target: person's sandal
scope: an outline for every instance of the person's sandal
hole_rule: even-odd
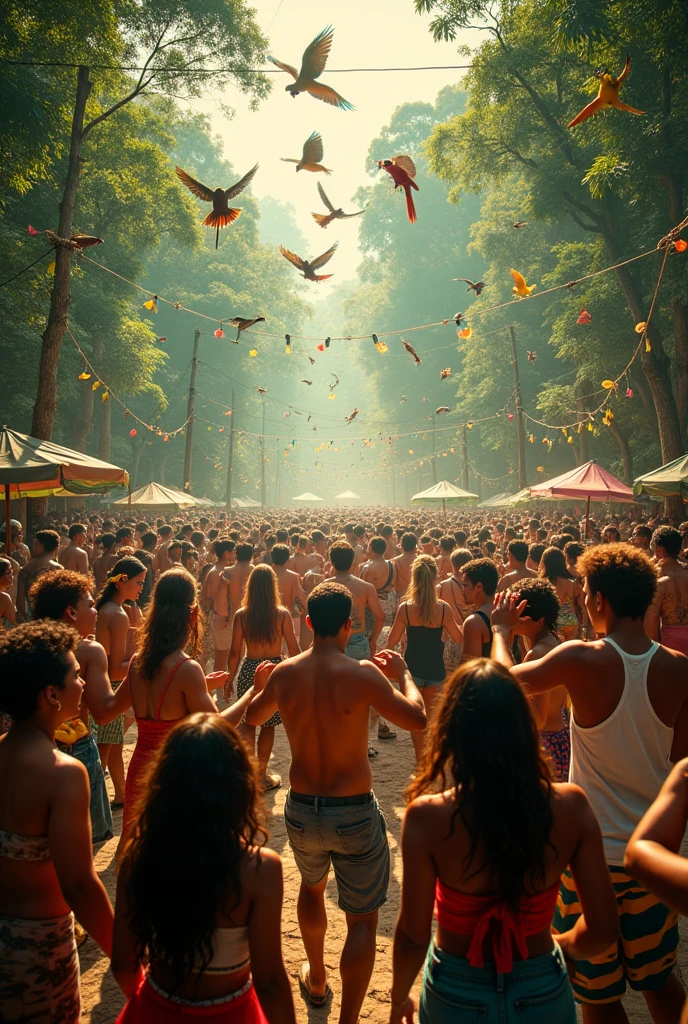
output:
[[[306,960],[301,966],[298,978],[300,985],[304,991],[307,998],[313,1008],[319,1008],[325,1006],[332,994],[329,984],[326,980],[325,992],[319,996],[310,991],[310,973],[309,964]]]
[[[276,789],[281,786],[281,776],[277,775],[268,775],[266,774],[262,781],[262,786],[263,792],[268,792]]]
[[[391,730],[388,724],[380,722],[378,726],[378,740],[392,740],[397,738],[397,733]]]

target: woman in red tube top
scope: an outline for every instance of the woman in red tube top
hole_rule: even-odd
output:
[[[403,878],[402,905],[395,933],[391,1023],[410,1020],[414,1005],[409,993],[424,959],[426,964],[418,1012],[421,1024],[438,1024],[475,1019],[487,1024],[575,1024],[576,1013],[565,962],[602,953],[618,936],[618,915],[603,852],[600,829],[587,798],[579,786],[552,782],[527,700],[509,672],[493,661],[479,658],[461,667],[448,681],[425,748],[424,758],[411,788],[402,833]],[[553,938],[551,924],[561,874],[568,865],[572,870],[583,911],[573,929]],[[431,935],[435,906],[438,926],[433,939]]]

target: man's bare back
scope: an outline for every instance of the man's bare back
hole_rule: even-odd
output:
[[[69,545],[62,550],[59,556],[59,561],[63,568],[84,574],[88,574],[88,556],[86,551],[71,542]]]
[[[313,648],[276,666],[263,693],[252,704],[247,716],[248,724],[260,724],[272,708],[279,708],[291,748],[290,786],[295,792],[323,796],[347,796],[370,792],[372,780],[368,752],[369,713],[371,706],[392,723],[402,728],[420,730],[425,727],[425,715],[419,703],[421,699],[411,680],[407,699],[393,687],[377,665],[369,661],[354,661],[331,643],[317,638]],[[409,677],[404,661],[398,656],[386,651],[379,659],[396,659],[393,663]]]
[[[393,559],[396,570],[396,590],[398,594],[403,595],[408,591],[411,580],[411,573],[413,564],[417,556],[417,551],[405,552]]]
[[[277,578],[277,584],[281,602],[290,612],[290,615],[294,613],[295,602],[299,601],[299,611],[305,611],[306,603],[306,596],[298,573],[289,569],[284,566],[277,566],[273,565],[273,570]]]
[[[660,565],[660,576],[656,601],[663,626],[688,625],[688,571],[673,560],[668,560]]]
[[[225,578],[229,580],[229,591],[228,595],[231,615],[236,612],[242,603],[247,581],[253,569],[253,564],[249,561],[239,561],[225,571]]]

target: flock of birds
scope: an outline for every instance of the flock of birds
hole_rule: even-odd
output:
[[[354,110],[354,106],[328,85],[318,80],[325,68],[332,44],[334,33],[333,26],[327,26],[309,45],[303,53],[300,71],[291,65],[269,56],[270,62],[289,74],[294,80],[285,90],[294,98],[301,93],[308,93],[317,99],[343,110]],[[241,208],[230,206],[230,201],[236,198],[250,184],[258,169],[258,163],[238,181],[227,189],[207,187],[179,167],[175,168],[179,179],[197,198],[212,204],[212,209],[202,222],[203,226],[216,229],[215,248],[219,248],[219,231],[231,224],[241,215]],[[420,190],[415,181],[416,169],[410,156],[401,154],[378,162],[378,167],[390,174],[396,189],[401,187],[405,191],[407,215],[410,222],[415,224],[416,212],[411,190]],[[300,159],[281,157],[284,162],[295,163],[297,173],[301,170],[329,175],[332,169],[324,167],[324,144],[320,132],[314,131],[304,143]],[[334,275],[317,273],[334,255],[338,245],[336,241],[327,251],[311,260],[307,260],[281,245],[280,252],[307,280],[319,283]],[[348,214],[331,202],[322,185],[318,182],[318,193],[328,212],[311,214],[319,226],[325,228],[334,221],[360,216],[368,207]]]

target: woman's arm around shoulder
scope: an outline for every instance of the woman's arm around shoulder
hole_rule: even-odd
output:
[[[282,862],[278,854],[271,850],[254,848],[246,855],[251,857],[253,862],[247,872],[246,883],[251,899],[248,927],[249,946],[254,986],[261,1006],[270,1024],[295,1024],[295,1012],[291,988],[284,965],[281,941],[281,926],[283,891]]]

